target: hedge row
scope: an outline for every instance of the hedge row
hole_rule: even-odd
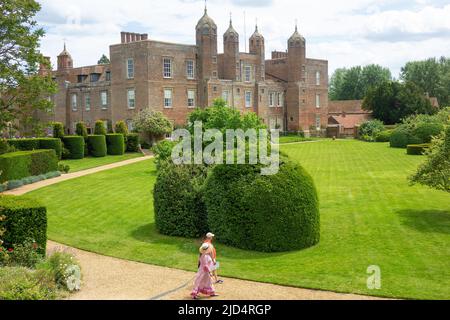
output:
[[[124,135],[122,134],[107,134],[106,137],[107,151],[108,155],[123,155],[125,150]]]
[[[88,142],[88,146],[89,154],[94,157],[104,157],[108,154],[107,153],[106,139],[104,135],[89,135],[87,140]]]
[[[31,138],[29,139],[12,139],[8,140],[8,144],[13,147],[17,150],[24,151],[28,151],[42,149],[51,149],[55,150],[57,156],[61,160],[62,152],[62,144],[60,139],[54,138]]]
[[[85,144],[84,137],[80,136],[64,136],[63,139],[64,146],[68,151],[67,159],[83,159],[85,155]]]
[[[422,155],[430,148],[431,144],[415,144],[411,145],[408,145],[407,148],[407,154],[410,155]]]
[[[206,178],[207,170],[205,166],[201,165],[188,165],[178,166],[165,162],[160,168],[157,180],[154,190],[154,204],[155,220],[156,226],[161,233],[167,235],[194,238],[206,234],[208,230],[206,207],[202,198],[202,187]]]
[[[47,237],[47,219],[46,208],[34,200],[24,197],[4,196],[0,196],[0,205],[1,215],[6,216],[5,220],[0,222],[0,228],[4,228],[5,232],[2,237],[4,248],[11,248],[13,245],[22,244],[29,240],[35,241],[39,247],[39,253],[45,256]]]
[[[126,137],[126,151],[129,152],[139,152],[139,136],[140,135],[136,134],[131,133],[133,134],[128,134]]]
[[[421,123],[416,126],[412,128],[409,126],[404,125],[400,126],[394,130],[390,138],[390,146],[396,148],[405,148],[409,145],[416,144],[423,144],[430,143],[433,136],[437,136],[444,128],[443,124],[433,123]]]
[[[36,150],[32,151],[22,151],[4,154],[0,156],[0,171],[2,171],[0,175],[0,182],[15,180],[20,180],[20,179],[32,176],[36,176],[50,172],[57,171],[58,167],[58,159],[54,150]]]

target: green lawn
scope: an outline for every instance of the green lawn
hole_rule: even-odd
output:
[[[91,157],[87,157],[83,159],[75,160],[63,160],[58,163],[70,165],[70,172],[75,172],[93,168],[117,162],[144,156],[140,153],[125,153],[127,154],[117,156],[113,156],[109,155],[105,157],[97,158]]]
[[[407,156],[403,149],[390,149],[387,144],[368,143],[357,141],[324,141],[283,146],[282,150],[304,165],[316,181],[321,201],[322,239],[318,246],[298,252],[269,254],[244,251],[218,244],[217,249],[222,268],[221,275],[293,286],[403,298],[450,298],[450,203],[448,194],[423,187],[410,187],[406,179],[425,158],[421,156]],[[50,239],[80,248],[122,258],[194,271],[197,266],[199,241],[158,235],[155,229],[151,191],[155,180],[155,166],[151,160],[61,183],[30,193],[48,206]],[[381,266],[382,290],[369,290],[366,285],[367,269],[371,265]]]
[[[279,141],[280,144],[292,143],[308,141],[312,141],[314,139],[310,138],[306,138],[296,135],[287,135],[285,136],[280,136]]]

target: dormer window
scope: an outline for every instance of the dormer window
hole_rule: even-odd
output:
[[[101,75],[97,73],[93,73],[91,74],[90,75],[90,82],[98,82],[100,78]]]

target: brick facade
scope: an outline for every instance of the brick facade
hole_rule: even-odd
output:
[[[58,57],[58,67],[53,76],[59,87],[59,92],[53,97],[56,112],[51,116],[41,116],[47,120],[63,122],[70,134],[78,121],[84,121],[92,129],[96,120],[104,120],[112,124],[119,120],[130,121],[138,111],[148,108],[162,112],[176,124],[183,125],[194,107],[208,107],[217,97],[226,97],[229,106],[244,112],[256,112],[269,127],[290,131],[316,131],[326,129],[328,109],[328,61],[306,58],[306,41],[296,30],[288,41],[287,52],[274,51],[270,60],[265,60],[265,40],[257,28],[249,40],[249,53],[239,52],[239,35],[234,29],[231,23],[224,35],[224,53],[217,53],[217,27],[206,11],[195,27],[196,45],[184,45],[151,40],[146,34],[121,32],[121,44],[110,45],[110,64],[74,68],[72,58],[66,48]]]

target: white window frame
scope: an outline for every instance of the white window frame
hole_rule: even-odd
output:
[[[251,82],[252,80],[252,66],[250,65],[245,65],[244,68],[244,81],[247,82]]]
[[[188,108],[195,108],[196,104],[196,90],[192,89],[188,89],[187,92],[187,104]],[[192,95],[192,97],[189,96]]]
[[[285,93],[281,92],[279,93],[278,94],[278,106],[280,107],[284,107],[284,94]]]
[[[186,75],[187,79],[191,79],[189,80],[195,79],[195,67],[194,60],[186,60]]]
[[[91,98],[90,93],[86,93],[84,97],[85,99],[85,111],[90,111],[91,109]]]
[[[269,92],[269,107],[275,107],[275,92]]]
[[[228,106],[229,104],[230,91],[228,90],[223,90],[222,93],[222,98],[226,103]]]
[[[245,91],[245,107],[247,108],[251,108],[252,106],[252,92],[250,91]]]
[[[163,78],[167,79],[171,79],[173,75],[172,58],[166,57],[164,57],[163,60]]]
[[[127,103],[128,109],[135,109],[136,107],[136,93],[134,88],[131,88],[127,89]],[[132,93],[132,96],[129,95]]]
[[[173,89],[171,88],[164,88],[163,93],[163,104],[164,108],[168,109],[173,108]],[[167,93],[170,92],[170,97],[167,97],[166,93]]]
[[[316,122],[315,120],[316,124],[315,122],[316,126],[316,130],[318,131],[321,130],[321,117],[320,115],[316,115]]]
[[[134,63],[134,59],[132,58],[128,58],[126,61],[126,69],[127,79],[134,79],[135,73]]]
[[[72,111],[77,111],[78,109],[78,100],[77,96],[79,96],[75,93],[72,93],[71,97],[71,101]]]
[[[321,107],[320,94],[316,94],[316,100],[315,98],[316,104],[316,108],[319,109]]]
[[[316,85],[319,86],[320,86],[321,82],[321,73],[320,71],[316,71]]]
[[[100,97],[102,109],[107,109],[108,105],[108,91],[101,91],[100,93]]]

